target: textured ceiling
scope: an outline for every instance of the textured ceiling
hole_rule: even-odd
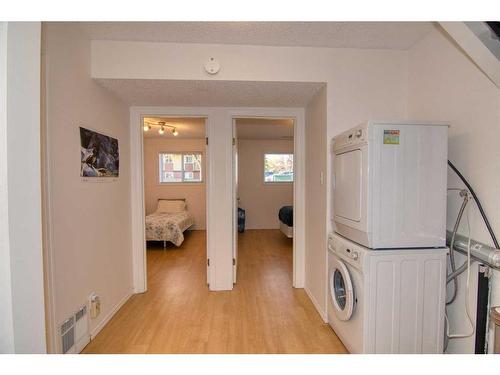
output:
[[[234,44],[279,46],[298,46],[344,48],[404,49],[408,49],[417,41],[433,29],[432,22],[84,22],[79,24],[92,40],[118,40],[183,43]]]
[[[293,139],[293,119],[275,119],[253,118],[242,118],[240,119],[236,119],[237,139],[286,139],[290,140]]]
[[[134,106],[202,106],[215,107],[219,106],[234,107],[304,107],[324,84],[320,83],[280,82],[227,81],[158,80],[112,79],[95,79],[98,83],[112,92],[129,105]]]
[[[169,117],[145,117],[144,122],[150,123],[152,128],[148,131],[143,133],[145,138],[152,138],[191,139],[201,139],[205,138],[205,118],[191,118],[179,117],[175,118]],[[152,125],[157,123],[163,121],[168,125],[174,126],[179,133],[176,137],[172,133],[172,129],[167,127],[163,135],[158,134],[160,127],[159,125]]]

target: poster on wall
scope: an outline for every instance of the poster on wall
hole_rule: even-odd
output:
[[[80,176],[83,178],[103,178],[110,177],[115,178],[119,176],[119,153],[118,140],[109,136],[101,134],[92,130],[80,127],[81,159],[81,167]]]

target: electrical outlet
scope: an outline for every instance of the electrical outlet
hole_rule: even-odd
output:
[[[89,297],[90,305],[90,316],[93,320],[94,319],[100,314],[101,306],[100,296],[95,293],[91,293]]]

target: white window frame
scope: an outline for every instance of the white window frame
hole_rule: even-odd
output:
[[[158,162],[157,169],[157,181],[158,185],[163,185],[186,184],[200,184],[204,182],[204,153],[200,151],[159,151],[157,161]],[[162,182],[161,179],[161,171],[160,160],[162,154],[174,154],[181,155],[182,161],[182,181]],[[198,181],[194,181],[184,180],[184,173],[186,172],[184,169],[184,156],[193,154],[199,154],[201,158],[200,165],[200,169],[201,179]]]
[[[276,184],[280,185],[287,184],[293,184],[295,180],[294,165],[292,165],[293,171],[293,177],[292,181],[266,181],[265,178],[265,174],[266,170],[265,166],[266,160],[266,155],[292,155],[295,160],[295,157],[293,152],[264,152],[263,155],[263,163],[262,161],[263,168],[262,175],[263,179],[263,183],[266,185],[271,185]]]

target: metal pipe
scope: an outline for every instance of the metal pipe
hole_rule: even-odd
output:
[[[500,269],[500,250],[472,239],[471,240],[471,257],[486,264],[491,267],[498,269]],[[456,233],[454,243],[454,249],[464,254],[467,254],[468,237]],[[446,241],[448,246],[450,246],[453,233],[447,230],[446,237]]]

